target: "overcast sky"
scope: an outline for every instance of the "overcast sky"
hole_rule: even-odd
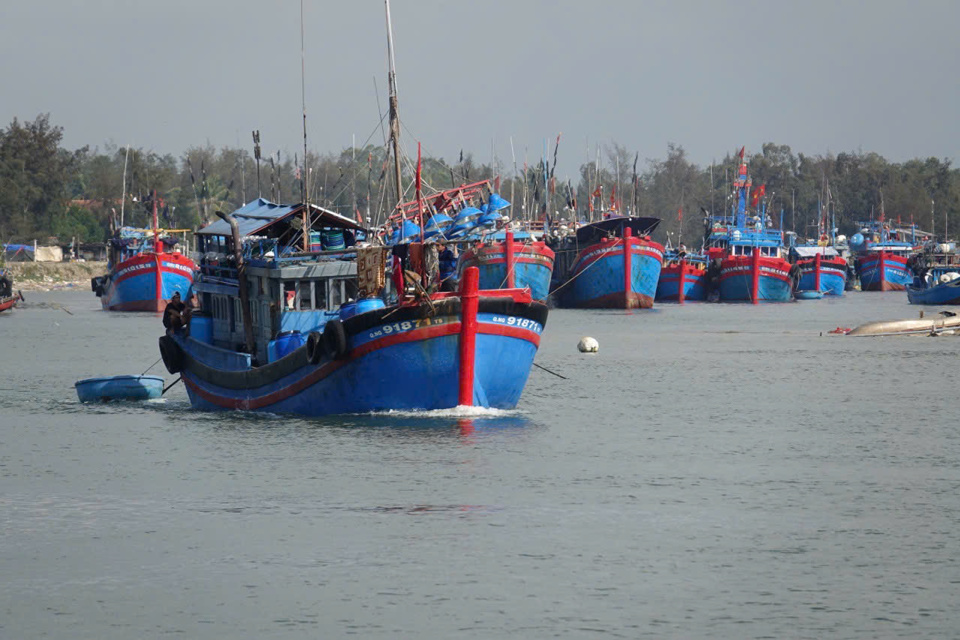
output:
[[[486,0],[480,1],[392,0],[401,117],[407,152],[415,154],[418,139],[426,152],[455,162],[461,148],[472,152],[478,162],[490,162],[494,147],[503,165],[510,165],[510,136],[519,162],[539,158],[545,138],[551,145],[561,131],[558,174],[571,175],[601,145],[616,141],[645,158],[665,158],[668,141],[684,146],[692,160],[704,166],[745,144],[749,153],[771,140],[807,154],[862,150],[875,151],[893,161],[932,156],[955,159],[960,142],[959,0],[767,0],[763,1],[687,0]],[[300,0],[1,0],[0,5],[0,126],[48,111],[54,124],[64,127],[66,147],[128,145],[180,156],[188,147],[205,144],[251,147],[250,130],[260,129],[264,153],[279,149],[291,155],[302,150]],[[386,109],[386,44],[383,0],[304,0],[308,139],[310,149],[326,153],[368,141],[381,144],[376,85],[381,109]]]

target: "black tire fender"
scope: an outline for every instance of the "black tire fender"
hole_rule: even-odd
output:
[[[178,373],[182,371],[184,355],[180,346],[171,337],[164,335],[159,338],[159,347],[162,360],[169,373],[174,374]]]
[[[324,353],[323,339],[321,333],[314,331],[308,334],[306,345],[306,352],[308,360],[311,364],[317,364],[322,360]]]
[[[326,323],[323,333],[323,343],[326,351],[332,359],[338,359],[347,353],[347,336],[342,322],[338,319],[332,319]]]

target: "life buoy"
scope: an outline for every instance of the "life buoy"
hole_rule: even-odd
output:
[[[338,359],[344,355],[347,351],[347,338],[345,330],[341,321],[337,319],[332,319],[325,325],[323,333],[323,341],[325,349],[332,359]]]
[[[306,352],[308,360],[311,364],[317,364],[323,359],[324,350],[322,336],[319,332],[314,331],[309,333],[306,343]]]
[[[183,362],[183,353],[181,348],[178,343],[168,336],[164,335],[159,338],[159,347],[162,360],[169,373],[174,374],[178,373],[182,370]]]

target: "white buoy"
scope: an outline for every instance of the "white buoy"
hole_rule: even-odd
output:
[[[597,353],[599,349],[599,345],[596,339],[586,336],[580,339],[578,346],[579,351],[583,353]]]

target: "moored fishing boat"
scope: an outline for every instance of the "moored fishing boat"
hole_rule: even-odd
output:
[[[705,255],[691,254],[674,250],[667,250],[657,287],[656,302],[678,302],[682,304],[686,301],[702,301],[706,299],[708,292],[707,259]]]
[[[850,247],[856,254],[856,267],[862,291],[885,291],[904,290],[913,280],[913,274],[908,265],[909,258],[915,252],[918,241],[916,229],[913,225],[908,229],[887,224],[881,214],[880,220],[860,224],[862,230],[850,237]]]
[[[423,196],[419,205],[416,201],[403,203],[394,217],[395,230],[390,236],[395,243],[416,241],[436,243],[448,251],[457,250],[456,271],[448,275],[456,279],[467,267],[478,267],[481,289],[530,288],[534,300],[547,300],[554,264],[554,252],[543,242],[542,235],[525,229],[514,229],[514,225],[502,212],[511,204],[496,193],[487,180]],[[487,193],[487,203],[479,203],[479,208],[472,205]]]
[[[13,277],[8,271],[0,267],[0,312],[14,308],[23,298],[22,293],[13,290]]]
[[[960,305],[960,256],[957,252],[955,242],[935,244],[927,247],[910,259],[910,266],[915,275],[913,282],[906,288],[909,302],[913,304],[930,305]]]
[[[101,300],[102,309],[112,311],[138,311],[161,312],[168,301],[178,292],[184,300],[188,296],[196,267],[195,263],[188,257],[180,252],[176,240],[169,234],[185,230],[165,230],[157,228],[157,198],[154,192],[153,201],[153,228],[148,230],[125,227],[119,229],[109,243],[108,275],[91,280],[91,288]]]
[[[847,261],[831,246],[798,246],[790,248],[790,256],[794,264],[799,270],[799,277],[795,288],[796,292],[807,291],[817,292],[826,295],[842,295],[846,288],[847,276]]]
[[[630,217],[614,217],[581,226],[572,237],[563,238],[555,248],[558,260],[564,268],[557,288],[559,305],[577,308],[651,308],[654,302],[663,261],[664,247],[650,239],[650,235],[660,222],[660,218]]]
[[[790,263],[783,257],[783,237],[780,229],[774,229],[764,198],[765,184],[753,189],[744,156],[744,149],[741,148],[739,173],[734,181],[734,202],[731,216],[706,216],[706,253],[715,267],[715,277],[719,284],[719,299],[723,302],[787,302],[791,300],[794,280]]]

